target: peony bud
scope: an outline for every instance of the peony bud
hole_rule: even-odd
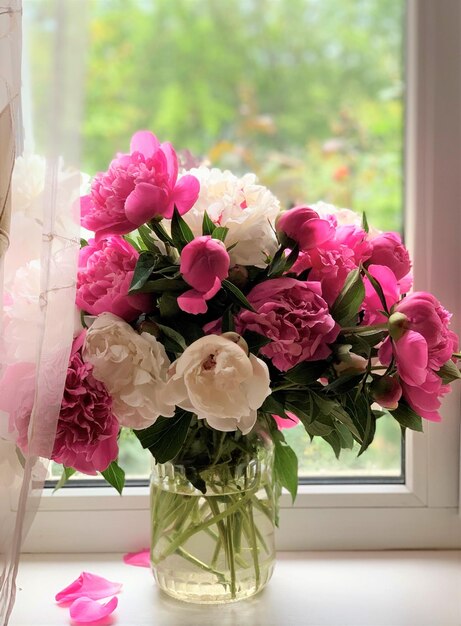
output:
[[[294,242],[299,246],[300,251],[307,251],[320,245],[334,236],[334,229],[328,221],[320,218],[317,212],[306,206],[298,206],[284,212],[277,218],[276,225],[277,234],[282,245],[292,247]]]
[[[183,278],[192,288],[177,298],[178,305],[183,311],[193,314],[205,313],[207,309],[206,301],[214,297],[221,287],[221,281],[228,276],[230,261],[228,253],[222,241],[214,239],[210,236],[202,236],[194,239],[182,249],[180,269]]]
[[[229,273],[229,278],[228,276],[229,281],[236,285],[239,289],[243,289],[247,285],[249,276],[247,268],[245,266],[237,264],[230,268]]]
[[[393,410],[398,407],[398,403],[402,395],[402,389],[398,380],[396,377],[385,375],[374,380],[370,387],[372,396],[373,398],[381,407]]]
[[[146,333],[151,335],[157,339],[160,337],[160,328],[155,322],[151,321],[143,320],[137,327],[139,334]]]
[[[233,332],[227,332],[220,335],[223,337],[231,341],[237,345],[244,351],[246,355],[249,355],[249,350],[248,345],[246,341],[242,336],[237,333]]]
[[[407,329],[408,319],[406,315],[400,312],[394,312],[389,318],[388,322],[390,335],[395,341],[399,339],[403,336]]]

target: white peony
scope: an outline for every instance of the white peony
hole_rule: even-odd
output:
[[[360,227],[362,223],[362,216],[359,214],[347,208],[338,208],[331,204],[321,201],[313,204],[309,204],[309,207],[316,211],[322,219],[330,215],[334,216],[337,222],[338,226],[351,226],[349,225]],[[369,225],[368,239],[372,239],[381,234],[381,231]]]
[[[138,334],[130,325],[113,314],[104,313],[96,318],[87,332],[83,352],[84,360],[94,366],[93,376],[104,384],[112,397],[114,414],[123,426],[138,429],[146,428],[155,422],[160,415],[170,417],[174,415],[174,404],[165,400],[166,377],[170,363],[162,344],[147,333]]]
[[[266,266],[266,257],[274,254],[278,246],[274,231],[276,218],[280,211],[280,202],[267,188],[257,184],[257,177],[253,174],[246,174],[240,179],[229,171],[222,171],[216,168],[210,169],[205,166],[194,168],[185,173],[194,175],[200,181],[200,192],[197,203],[183,216],[196,237],[202,234],[202,223],[205,210],[216,225],[228,227],[229,231],[225,240],[226,248],[236,244],[230,253],[231,264]]]
[[[218,335],[209,335],[199,339],[189,346],[170,368],[170,378],[167,385],[168,398],[177,405],[196,414],[199,419],[204,419],[214,429],[225,432],[240,429],[243,434],[247,434],[253,427],[257,418],[257,410],[271,393],[269,373],[266,364],[252,354],[248,356],[242,348],[231,340]]]

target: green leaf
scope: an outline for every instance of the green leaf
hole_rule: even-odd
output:
[[[181,251],[187,244],[191,242],[194,238],[192,231],[186,222],[181,216],[179,212],[175,206],[171,224],[171,236],[176,247]]]
[[[370,407],[370,402],[368,396],[364,393],[359,394],[357,398],[355,393],[351,392],[344,395],[345,407],[355,426],[359,436],[354,435],[357,441],[360,443],[361,447],[359,451],[359,455],[363,453],[373,440],[376,427],[376,417]]]
[[[140,254],[138,258],[128,294],[139,292],[147,282],[153,271],[158,266],[158,258],[154,257],[151,252],[145,251]]]
[[[377,294],[380,300],[384,313],[389,314],[389,311],[383,290],[380,284],[377,279],[370,274],[364,267],[363,271]]]
[[[314,401],[324,415],[329,415],[332,411],[337,405],[336,400],[326,398],[318,394],[319,393],[312,392],[312,396]]]
[[[337,432],[333,431],[330,433],[322,437],[332,448],[334,452],[337,459],[339,459],[341,450],[341,441],[339,436]]]
[[[155,243],[151,236],[152,230],[145,224],[138,227],[139,236],[146,247],[148,251],[152,252],[156,254],[161,254],[160,250]]]
[[[227,234],[229,230],[227,227],[215,227],[211,235],[212,237],[213,238],[221,241],[224,242],[226,238]]]
[[[341,446],[341,448],[352,449],[354,445],[354,438],[349,429],[344,424],[340,423],[336,423],[335,428],[339,438]]]
[[[362,278],[360,273],[360,269],[355,269],[350,272],[347,277],[344,285],[340,293],[334,303],[331,312],[334,319],[342,326],[347,326],[354,322],[359,312],[365,296],[365,289]]]
[[[167,232],[160,222],[152,220],[148,223],[157,236],[159,240],[170,245],[174,246],[174,243],[171,237]]]
[[[340,422],[340,423],[344,424],[355,437],[359,437],[360,435],[352,419],[346,410],[338,403],[332,410],[329,415]]]
[[[363,378],[363,373],[358,374],[356,373],[346,373],[341,375],[323,388],[323,392],[327,393],[332,391],[339,392],[349,391],[355,387]]]
[[[265,399],[262,405],[259,410],[264,413],[273,414],[277,415],[281,417],[286,417],[284,404],[280,398],[279,394],[277,394],[273,393]]]
[[[63,470],[60,478],[55,487],[53,491],[53,493],[55,492],[64,486],[72,475],[76,473],[76,469],[69,467],[63,467]]]
[[[366,344],[366,346],[373,347],[380,343],[389,333],[385,330],[380,331],[378,330],[372,330],[363,332],[360,329],[360,333],[352,336],[348,336],[348,342],[354,344],[353,348],[357,345],[361,345]],[[356,349],[352,349],[352,352],[358,353]]]
[[[132,236],[125,234],[124,236],[123,234],[123,239],[131,245],[136,251],[140,253],[143,252],[143,249],[141,240]]]
[[[422,422],[422,418],[408,405],[405,402],[401,401],[397,409],[388,412],[397,420],[402,427],[411,429],[415,431],[422,432],[423,430]]]
[[[213,222],[209,216],[206,211],[204,213],[202,225],[202,233],[205,237],[207,235],[211,236],[216,227],[216,226]]]
[[[160,312],[161,317],[166,318],[173,317],[179,313],[180,311],[179,307],[177,303],[177,297],[171,293],[165,292],[157,299],[157,305]]]
[[[175,458],[184,444],[192,417],[192,413],[177,408],[175,415],[171,418],[159,417],[154,424],[146,429],[133,431],[144,448],[149,450],[158,463],[164,463]]]
[[[170,278],[165,277],[153,280],[149,280],[140,288],[135,291],[138,293],[150,293],[173,292],[177,292],[181,291],[186,287],[186,283],[180,278]]]
[[[448,384],[456,380],[461,378],[461,373],[456,364],[452,360],[448,360],[437,373],[442,380],[443,384]]]
[[[285,410],[290,412],[297,416],[301,421],[305,427],[311,423],[313,418],[313,414],[309,411],[309,407],[305,404],[301,405],[300,403],[292,403],[288,397],[285,403]]]
[[[223,314],[222,321],[222,333],[229,332],[233,332],[235,331],[235,327],[234,318],[232,312],[232,307],[228,307],[224,312]]]
[[[114,487],[121,496],[123,489],[125,482],[125,473],[123,469],[118,465],[117,461],[113,461],[106,470],[101,472],[102,475],[108,483]]]
[[[365,211],[364,210],[362,213],[362,229],[367,233],[369,233],[369,226],[366,215]]]
[[[298,485],[298,459],[296,454],[292,448],[286,444],[286,442],[276,437],[274,440],[275,445],[274,466],[275,477],[280,483],[284,487],[288,490],[291,495],[293,503],[296,497]]]
[[[88,246],[88,241],[83,238],[80,238],[80,247],[82,248]]]
[[[368,402],[366,402],[367,406],[365,427],[362,440],[362,443],[357,456],[363,454],[372,442],[376,431],[376,418],[372,411],[370,406]]]
[[[298,258],[299,254],[299,247],[297,243],[286,258],[284,272],[288,272],[292,267]]]
[[[285,391],[285,405],[289,404],[291,407],[289,410],[295,413],[299,412],[298,418],[302,419],[301,413],[305,413],[305,419],[309,422],[314,419],[314,406],[312,394],[308,391],[302,391],[289,389]]]
[[[285,248],[281,246],[277,251],[275,255],[267,269],[267,274],[268,278],[274,277],[282,274],[285,270],[287,258],[285,254]]]
[[[258,333],[251,331],[244,331],[243,337],[247,343],[250,352],[257,355],[260,349],[271,342],[272,340]]]
[[[165,348],[170,351],[176,352],[183,352],[187,347],[184,337],[180,333],[173,329],[167,326],[161,324],[157,322],[158,326],[169,342],[164,341]]]
[[[156,269],[153,275],[156,277],[165,277],[173,279],[173,278],[177,278],[181,276],[180,269],[180,265],[167,265]],[[161,258],[171,262],[166,256]]]
[[[222,281],[222,286],[236,303],[242,307],[250,311],[255,312],[254,308],[252,306],[244,295],[239,288],[226,279]]]
[[[199,471],[195,467],[191,466],[185,466],[185,473],[186,477],[193,486],[204,494],[206,494],[207,489],[205,480],[201,476]]]
[[[287,371],[284,377],[289,381],[297,384],[304,385],[315,382],[320,378],[327,368],[329,364],[325,361],[318,361],[314,362],[304,362]]]
[[[334,425],[330,417],[323,415],[318,418],[312,421],[308,424],[303,422],[305,429],[309,435],[316,436],[320,436],[324,437],[329,435],[330,433],[334,431]]]

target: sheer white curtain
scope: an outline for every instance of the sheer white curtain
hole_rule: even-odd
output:
[[[74,299],[77,255],[79,244],[79,191],[81,180],[79,165],[80,113],[85,44],[84,0],[24,0],[21,7],[21,0],[0,0],[0,195],[3,212],[0,235],[0,243],[6,248],[5,230],[10,229],[8,251],[2,257],[2,336],[0,348],[0,553],[4,554],[0,581],[0,624],[7,624],[15,599],[15,580],[22,540],[33,518],[47,473],[47,459],[51,454],[72,341],[76,326]],[[23,105],[25,124],[20,113],[19,98],[21,49],[23,56]],[[21,8],[24,12],[22,28],[24,46],[21,45]],[[10,171],[15,157],[14,172]],[[11,225],[8,216],[11,207]]]

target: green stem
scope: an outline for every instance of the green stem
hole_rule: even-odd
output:
[[[233,514],[229,514],[227,519],[226,528],[227,552],[227,561],[230,573],[230,583],[231,597],[234,598],[236,597],[236,582],[235,559],[233,537],[232,526]]]
[[[341,328],[341,333],[353,333],[358,334],[365,333],[371,331],[388,331],[388,323],[383,323],[379,324],[367,326],[359,326],[345,327]]]
[[[221,456],[222,452],[222,450],[226,436],[226,432],[222,432],[221,434],[220,432],[220,436],[215,457],[213,461],[210,466],[210,468],[215,467],[218,462]]]
[[[259,554],[256,535],[256,531],[254,521],[253,509],[251,501],[248,504],[248,514],[246,510],[245,512],[248,517],[249,522],[250,534],[249,541],[252,554],[256,580],[255,583],[258,589],[260,585],[260,573],[259,558]]]
[[[195,565],[201,569],[209,573],[216,575],[219,580],[220,584],[225,584],[225,577],[224,573],[219,571],[208,565],[191,554],[181,547],[176,550],[176,553],[186,560]]]
[[[218,537],[216,543],[215,549],[213,553],[212,559],[210,565],[213,568],[215,568],[218,560],[222,545],[221,537]]]
[[[272,393],[282,390],[292,388],[297,385],[293,383],[286,383],[281,385],[280,385],[271,389]]]

